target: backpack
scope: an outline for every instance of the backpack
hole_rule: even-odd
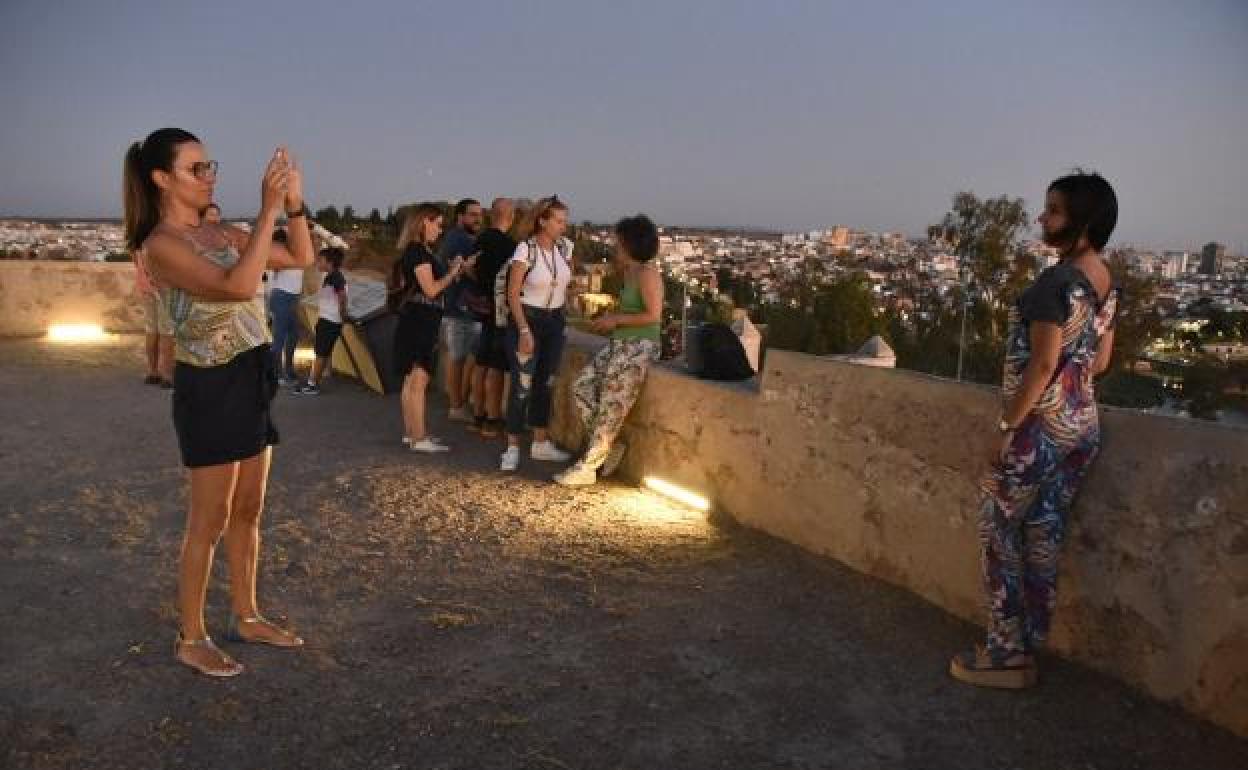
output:
[[[755,373],[750,365],[742,343],[731,327],[721,324],[709,324],[701,328],[697,338],[697,343],[702,357],[702,368],[695,373],[701,378],[724,381],[741,381],[753,377]]]
[[[494,284],[494,321],[497,328],[506,328],[510,311],[507,300],[507,288],[512,261],[508,261],[497,273]],[[534,238],[526,240],[528,254],[525,273],[526,278],[534,266],[538,247]],[[569,242],[567,238],[560,238],[555,245],[555,249],[564,262],[571,270]]]

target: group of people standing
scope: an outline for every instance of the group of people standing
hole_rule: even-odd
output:
[[[260,518],[276,431],[270,412],[280,373],[260,286],[263,271],[303,271],[316,257],[307,223],[301,170],[284,148],[278,148],[262,175],[260,212],[250,233],[208,216],[218,167],[195,136],[179,129],[162,129],[131,145],[125,160],[125,229],[129,248],[144,251],[157,340],[151,377],[173,383],[173,424],[190,482],[190,508],[179,568],[179,629],[174,648],[176,659],[206,675],[228,678],[243,667],[210,639],[204,620],[205,591],[216,545],[224,537],[232,596],[228,639],[293,648],[304,644],[300,636],[262,616],[256,593]],[[1061,250],[1061,262],[1042,272],[1011,309],[1000,416],[978,518],[985,590],[991,611],[987,642],[949,661],[953,677],[978,686],[1021,688],[1036,683],[1038,651],[1047,637],[1056,600],[1057,563],[1071,503],[1099,449],[1101,436],[1092,380],[1110,366],[1119,295],[1102,255],[1117,220],[1116,194],[1100,175],[1078,172],[1052,182],[1039,220],[1045,242]],[[427,429],[425,395],[445,338],[452,414],[486,435],[507,434],[500,469],[513,472],[520,464],[522,437],[532,431],[531,458],[562,463],[572,457],[550,441],[551,391],[563,353],[568,285],[576,269],[565,203],[552,196],[521,212],[505,197],[492,202],[487,229],[480,204],[468,199],[456,205],[454,226],[444,239],[441,208],[423,203],[407,213],[388,287],[388,304],[397,314],[393,364],[404,379],[401,397],[405,445],[420,453],[448,451]],[[574,381],[573,396],[588,433],[585,451],[555,479],[566,485],[590,484],[620,458],[618,431],[658,353],[663,284],[656,265],[658,230],[640,214],[616,223],[614,263],[622,278],[617,312],[595,319],[595,328],[611,338]],[[341,261],[322,251],[323,319],[331,325],[345,321],[345,287],[332,277]],[[172,338],[175,363],[168,378],[158,351],[163,329]],[[272,238],[281,212],[289,221],[285,243]],[[505,415],[502,399],[504,377],[510,380]]]
[[[507,446],[500,459],[500,470],[515,471],[521,460],[521,441],[527,431],[533,433],[528,455],[534,460],[561,463],[572,458],[549,438],[553,384],[561,363],[567,324],[568,287],[576,270],[574,243],[566,237],[569,207],[553,195],[518,213],[514,200],[499,197],[491,203],[488,228],[482,229],[484,213],[478,200],[463,199],[454,207],[454,226],[443,235],[442,209],[433,204],[420,204],[406,215],[398,245],[402,252],[394,264],[389,282],[389,304],[399,316],[394,345],[394,368],[403,381],[401,402],[405,434],[403,440],[414,452],[448,452],[448,446],[428,433],[425,417],[425,395],[437,363],[439,340],[445,340],[450,419],[467,422],[487,439],[505,431]],[[623,280],[619,312],[595,319],[595,328],[611,335],[611,341],[576,383],[576,402],[591,436],[590,446],[578,463],[555,478],[566,485],[591,485],[604,465],[609,474],[622,458],[622,444],[613,444],[629,408],[639,392],[649,363],[658,359],[660,319],[663,305],[662,280],[653,262],[658,250],[658,230],[646,216],[640,215],[619,221],[615,229],[615,262]],[[502,398],[505,377],[509,379],[505,411]]]

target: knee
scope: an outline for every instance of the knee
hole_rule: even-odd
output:
[[[228,525],[231,514],[230,506],[224,503],[214,505],[192,510],[187,534],[188,540],[198,543],[213,545],[222,537]]]
[[[228,526],[241,526],[254,525],[259,519],[263,506],[263,497],[257,493],[245,493],[236,495],[231,508],[228,521]]]

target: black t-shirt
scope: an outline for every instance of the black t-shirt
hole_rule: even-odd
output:
[[[429,264],[432,268],[434,281],[441,280],[447,273],[449,268],[446,263],[420,244],[412,244],[407,247],[401,256],[401,267],[405,289],[411,286],[410,303],[430,305],[441,308],[442,304],[442,296],[431,298],[425,296],[420,288],[415,273],[417,267],[423,264]]]
[[[1071,302],[1071,291],[1074,286],[1082,287],[1096,310],[1102,304],[1094,286],[1081,270],[1071,264],[1058,263],[1042,271],[1033,284],[1021,296],[1018,303],[1019,312],[1023,320],[1029,322],[1046,322],[1062,325],[1069,319],[1072,311]],[[1111,284],[1108,296],[1118,291],[1118,286]]]
[[[330,287],[336,291],[340,291],[346,289],[346,283],[345,278],[341,271],[335,269],[327,273],[323,282],[323,287]]]
[[[477,241],[480,253],[476,266],[477,284],[482,293],[493,301],[495,283],[498,272],[513,256],[517,245],[515,240],[497,228],[489,228],[480,235]]]

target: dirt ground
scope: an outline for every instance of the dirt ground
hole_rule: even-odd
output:
[[[621,484],[570,493],[545,481],[552,468],[526,461],[518,477],[495,472],[498,447],[435,418],[435,431],[455,447],[446,457],[414,456],[399,447],[398,402],[336,379],[316,398],[281,394],[276,409],[284,441],[277,451],[263,526],[261,596],[269,614],[287,617],[309,641],[301,652],[229,645],[249,670],[234,681],[209,681],[172,662],[175,566],[185,507],[185,485],[170,424],[169,394],[140,384],[140,351],[134,339],[70,348],[32,340],[0,343],[0,766],[28,768],[1046,768],[1248,768],[1248,743],[1085,668],[1046,658],[1042,686],[1023,694],[975,690],[948,680],[945,661],[976,638],[975,629],[908,594],[713,515],[704,518]],[[227,600],[220,563],[210,590],[210,629],[223,629]]]

